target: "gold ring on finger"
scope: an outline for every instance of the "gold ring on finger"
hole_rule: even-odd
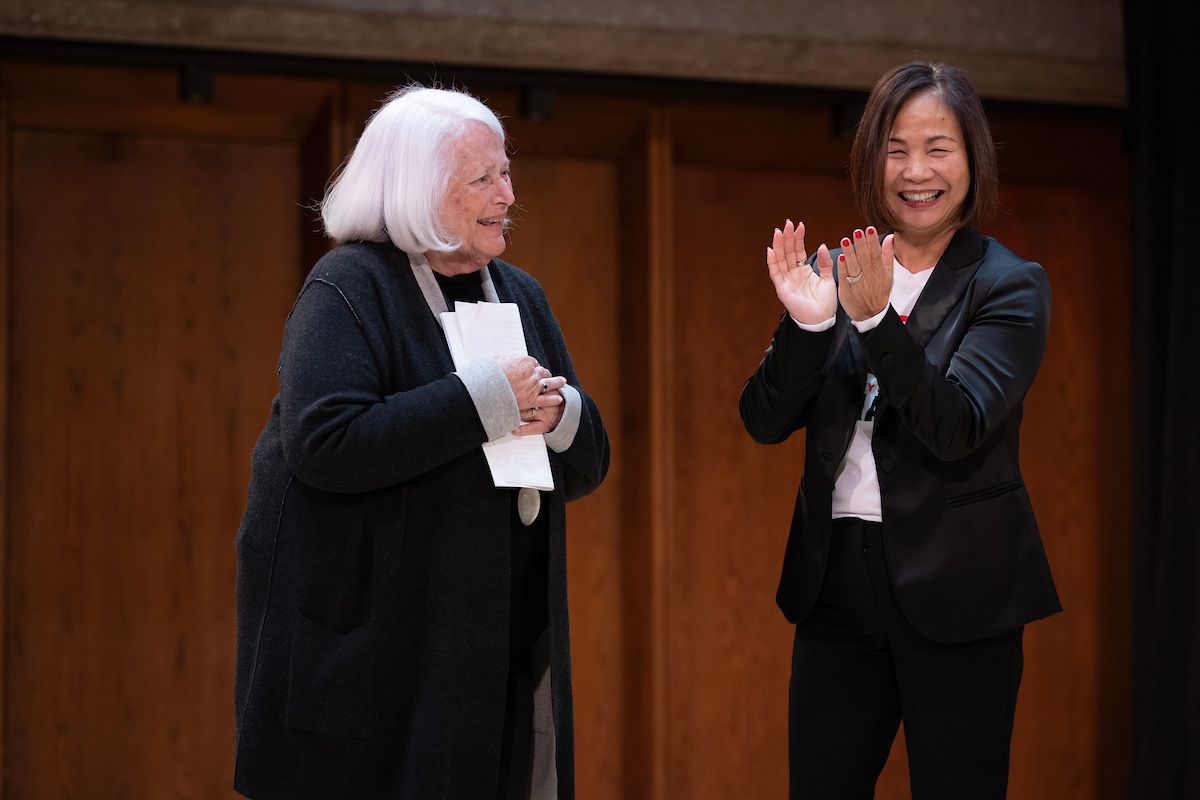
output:
[[[858,282],[862,277],[861,272],[859,275],[855,276],[846,275],[845,278],[847,282],[852,284]]]

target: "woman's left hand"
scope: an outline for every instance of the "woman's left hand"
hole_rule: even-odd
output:
[[[894,259],[894,234],[890,234],[880,241],[874,228],[869,226],[865,233],[860,229],[853,232],[853,240],[847,238],[841,241],[843,251],[838,260],[838,296],[840,304],[852,320],[861,321],[869,319],[887,308],[892,287]]]
[[[552,395],[562,398],[557,404],[537,406],[531,409],[522,409],[520,414],[522,423],[513,433],[518,436],[550,433],[556,428],[563,415],[565,400],[559,391],[555,390],[539,396],[539,400],[548,396]]]

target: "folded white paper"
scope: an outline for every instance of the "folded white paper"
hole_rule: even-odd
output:
[[[441,317],[455,367],[460,370],[475,358],[503,355],[528,355],[518,305],[510,303],[471,303],[455,302],[455,312],[442,312]],[[500,439],[482,445],[496,487],[515,488],[527,487],[552,492],[554,483],[543,435],[516,436],[510,433]]]

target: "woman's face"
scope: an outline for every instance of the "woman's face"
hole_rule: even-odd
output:
[[[491,258],[501,255],[505,248],[504,227],[508,209],[515,201],[509,173],[509,163],[502,142],[487,125],[471,121],[467,131],[454,146],[454,165],[442,210],[442,221],[450,234],[462,240],[457,256],[478,268],[484,267]]]
[[[933,238],[958,229],[961,210],[968,193],[971,178],[967,151],[958,119],[933,92],[912,96],[901,108],[890,133],[884,177],[890,210],[898,222],[897,231],[905,238]]]

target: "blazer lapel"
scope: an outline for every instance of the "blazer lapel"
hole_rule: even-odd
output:
[[[963,228],[955,234],[939,261],[917,301],[906,323],[906,327],[915,341],[924,348],[962,296],[981,263],[985,252],[984,238],[972,228]]]

